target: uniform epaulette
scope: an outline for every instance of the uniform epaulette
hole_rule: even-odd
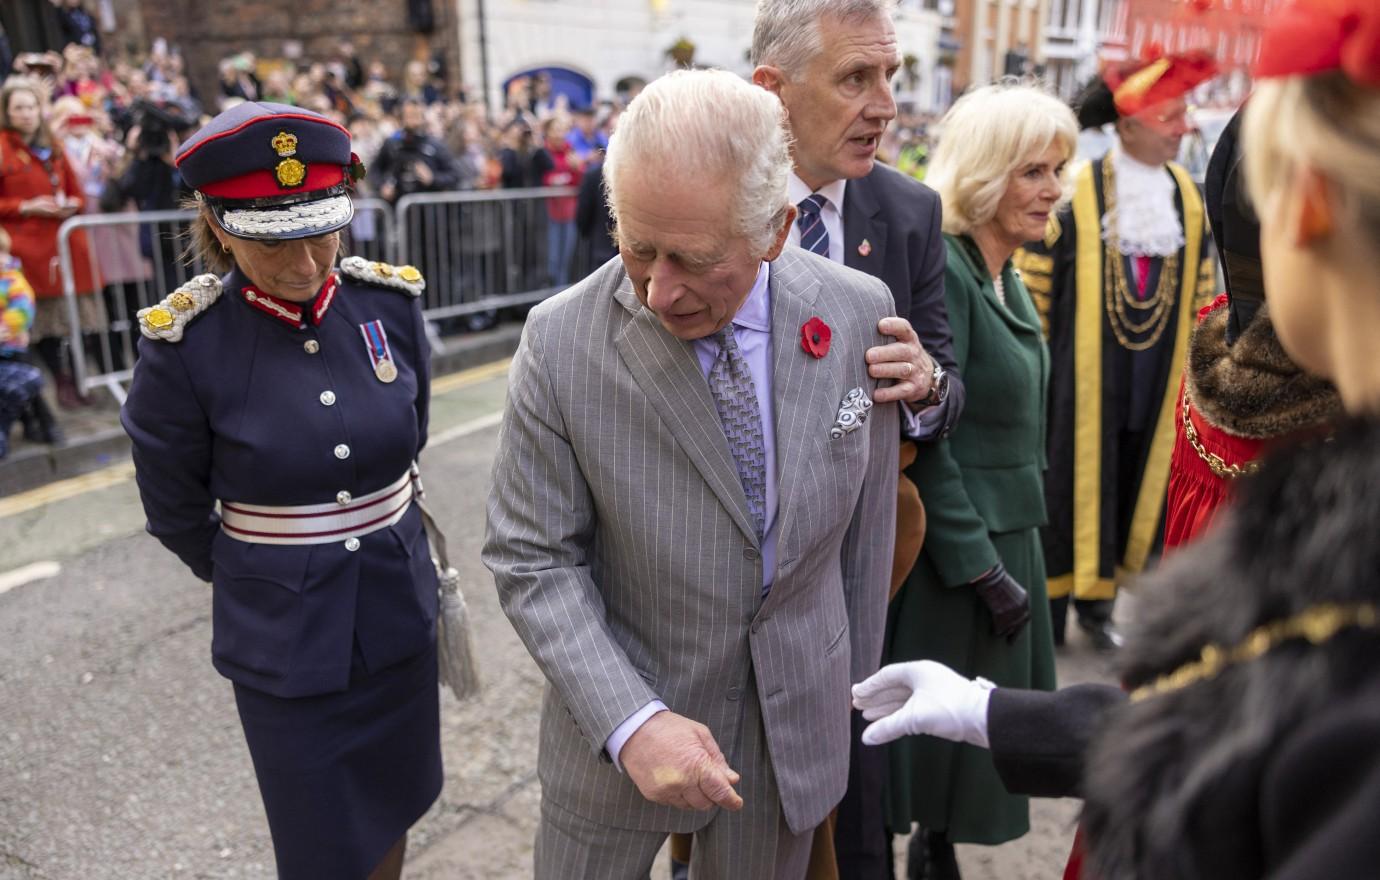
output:
[[[341,260],[340,269],[343,274],[362,283],[389,288],[405,292],[414,297],[420,296],[425,288],[426,284],[421,272],[413,265],[395,266],[384,262],[370,261],[358,256],[351,256]]]
[[[203,274],[193,278],[166,297],[157,305],[139,310],[137,316],[142,334],[149,339],[177,342],[181,340],[185,326],[193,319],[216,301],[223,291],[220,278],[213,274]]]

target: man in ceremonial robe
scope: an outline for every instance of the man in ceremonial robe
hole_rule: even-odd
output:
[[[1189,127],[1185,93],[1213,75],[1212,62],[1204,56],[1183,55],[1115,65],[1083,91],[1077,108],[1083,128],[1114,123],[1118,141],[1107,155],[1074,170],[1075,191],[1071,204],[1052,219],[1044,240],[1017,252],[1015,259],[1044,323],[1052,357],[1046,495],[1049,520],[1043,539],[1056,644],[1063,644],[1068,603],[1073,599],[1081,626],[1099,650],[1114,650],[1121,643],[1111,619],[1118,583],[1142,569],[1158,543],[1174,432],[1174,404],[1195,313],[1216,289],[1199,191],[1185,170],[1172,161]]]

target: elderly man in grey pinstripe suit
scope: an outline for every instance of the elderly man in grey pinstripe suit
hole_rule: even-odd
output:
[[[485,561],[494,574],[505,611],[548,679],[540,731],[541,822],[536,849],[537,878],[644,878],[668,832],[695,832],[692,875],[697,878],[802,878],[813,831],[843,795],[848,771],[850,684],[873,672],[879,661],[893,545],[898,418],[894,404],[871,405],[879,381],[869,377],[864,352],[884,342],[877,323],[892,312],[892,297],[882,282],[785,244],[796,211],[786,198],[790,158],[780,101],[727,72],[676,73],[650,85],[629,108],[609,149],[604,176],[618,229],[621,256],[531,313],[515,358],[490,499]]]

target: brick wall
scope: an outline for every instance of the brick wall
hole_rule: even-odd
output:
[[[330,59],[341,39],[350,39],[364,64],[375,58],[383,59],[395,83],[401,81],[402,67],[412,58],[426,58],[440,47],[453,87],[459,83],[457,0],[432,0],[435,29],[428,35],[415,33],[408,27],[408,0],[113,0],[120,28],[118,42],[145,50],[159,35],[182,49],[194,84],[202,94],[217,94],[217,64],[223,57],[249,48],[261,58],[281,58],[285,42],[297,41],[303,50],[299,63]]]

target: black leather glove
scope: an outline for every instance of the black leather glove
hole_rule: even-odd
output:
[[[1009,642],[1013,641],[1030,619],[1030,603],[1027,591],[1009,575],[1002,564],[998,563],[995,567],[972,582],[972,586],[991,614],[994,634],[1004,636]]]

